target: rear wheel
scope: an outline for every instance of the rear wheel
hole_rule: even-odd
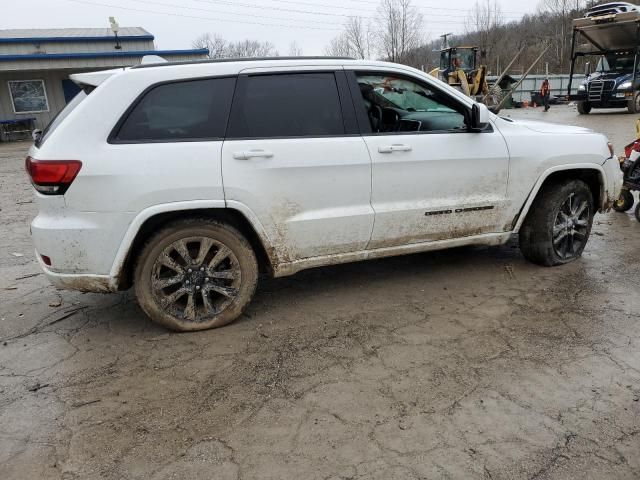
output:
[[[592,108],[592,107],[590,103],[585,101],[580,101],[578,102],[577,103],[577,109],[579,113],[580,114],[584,115],[589,114]]]
[[[628,112],[633,114],[640,113],[640,92],[636,92],[633,97],[632,99],[628,100],[627,105]]]
[[[594,203],[592,194],[589,188],[582,180],[572,180],[561,183],[555,183],[543,188],[539,193],[520,231],[520,247],[525,257],[534,263],[547,266],[552,266],[568,263],[580,257],[585,247],[589,237],[592,225],[594,212]]]
[[[622,191],[618,199],[613,203],[613,209],[619,212],[626,212],[632,208],[634,204],[634,198],[632,193],[628,190],[622,190]]]
[[[639,223],[640,221],[640,202],[636,207],[635,212],[635,216]]]
[[[236,230],[228,225],[211,221],[190,219],[170,224],[153,236],[143,249],[136,266],[134,275],[136,296],[141,307],[153,321],[178,331],[192,331],[218,327],[228,324],[237,318],[250,301],[255,291],[258,275],[258,267],[256,257],[248,241]]]

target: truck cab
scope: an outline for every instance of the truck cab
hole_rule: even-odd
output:
[[[571,77],[568,94],[570,100],[575,101],[580,114],[588,114],[593,108],[627,108],[629,113],[640,113],[640,66],[639,61],[640,33],[640,13],[636,9],[623,11],[595,7],[587,12],[584,18],[574,19],[573,26]],[[572,93],[573,78],[578,59],[585,61],[585,78],[579,86],[576,93]]]

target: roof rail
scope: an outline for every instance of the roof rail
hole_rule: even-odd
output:
[[[273,57],[239,57],[216,59],[203,59],[182,61],[162,63],[146,64],[138,65],[131,67],[132,69],[149,68],[154,68],[166,66],[186,65],[208,63],[222,63],[248,61],[301,60],[355,60],[355,58],[338,56],[275,56]]]

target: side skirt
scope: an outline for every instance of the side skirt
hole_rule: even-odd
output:
[[[478,235],[450,240],[431,241],[400,246],[390,247],[331,255],[320,256],[302,259],[277,265],[274,269],[274,277],[282,277],[292,275],[300,271],[312,268],[360,261],[395,256],[424,252],[442,250],[450,248],[472,245],[497,246],[507,243],[512,236],[511,232]]]

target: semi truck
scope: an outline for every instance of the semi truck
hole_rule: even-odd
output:
[[[570,78],[568,89],[568,99],[576,102],[579,114],[589,114],[592,109],[605,108],[626,108],[629,113],[640,113],[640,77],[639,73],[640,63],[640,12],[638,7],[628,3],[616,2],[597,6],[587,11],[584,17],[573,20]],[[579,59],[584,59],[585,77],[578,87],[575,93],[573,92],[575,69]]]

